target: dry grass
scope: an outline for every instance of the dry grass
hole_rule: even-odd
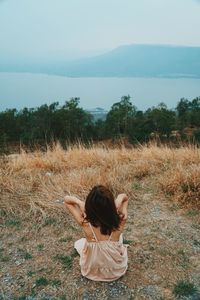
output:
[[[200,150],[192,146],[191,147],[175,149],[164,147],[158,147],[154,145],[146,146],[134,149],[107,149],[100,147],[95,147],[85,148],[80,145],[69,148],[66,152],[58,143],[53,148],[49,149],[45,152],[38,151],[33,153],[27,153],[23,151],[19,155],[2,160],[0,170],[0,189],[1,197],[0,208],[9,213],[16,213],[28,211],[32,213],[40,212],[44,214],[50,210],[55,212],[56,214],[60,212],[59,207],[54,204],[54,199],[61,198],[66,194],[74,194],[83,199],[85,198],[90,188],[97,184],[104,184],[113,190],[115,195],[120,192],[125,191],[129,194],[133,195],[133,182],[135,178],[140,180],[147,176],[155,177],[159,185],[161,191],[186,204],[193,204],[199,207],[200,197]]]
[[[175,200],[181,203],[185,206],[190,206],[192,205],[198,207],[196,208],[200,208],[200,165],[192,164],[191,165],[187,167],[187,168],[182,165],[177,165],[173,170],[169,170],[165,175],[165,177],[160,179],[160,182],[162,190],[168,195]]]

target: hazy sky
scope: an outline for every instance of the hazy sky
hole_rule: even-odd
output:
[[[33,58],[31,60],[55,58],[75,58],[81,56],[97,54],[125,44],[141,43],[162,44],[191,45],[200,46],[200,1],[196,0],[0,0],[0,61],[10,59],[20,59]]]

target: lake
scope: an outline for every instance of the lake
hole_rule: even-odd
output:
[[[161,102],[166,103],[169,108],[174,108],[179,100],[184,97],[190,100],[200,95],[200,79],[182,79],[138,78],[72,78],[40,74],[22,73],[0,73],[0,109],[1,111],[7,108],[15,108],[19,109],[25,107],[36,107],[46,103],[49,104],[58,100],[61,105],[72,97],[80,97],[80,107],[87,109],[91,109],[96,107],[100,107],[109,110],[113,103],[118,102],[123,95],[130,95],[133,103],[139,109],[144,110],[150,107],[155,106]]]

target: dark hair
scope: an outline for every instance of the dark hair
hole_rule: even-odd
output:
[[[114,197],[112,193],[109,189],[102,185],[96,185],[98,186],[94,186],[87,196],[85,204],[85,211],[86,215],[85,219],[91,223],[94,227],[100,227],[100,232],[104,235],[110,235],[112,231],[119,229],[120,222],[120,218],[117,212],[116,205],[115,207]]]

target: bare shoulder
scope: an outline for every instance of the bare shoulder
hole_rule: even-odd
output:
[[[83,221],[81,226],[87,240],[91,240],[93,239],[93,235],[91,231],[91,229],[89,225],[89,222],[85,220]]]

